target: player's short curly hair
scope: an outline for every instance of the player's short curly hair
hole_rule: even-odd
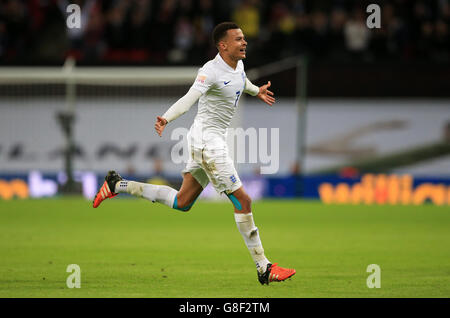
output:
[[[236,24],[232,22],[222,22],[215,27],[213,31],[212,38],[215,45],[216,46],[217,46],[220,40],[224,38],[228,30],[233,29],[239,29],[240,27]]]

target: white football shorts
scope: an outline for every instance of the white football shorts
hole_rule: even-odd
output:
[[[212,142],[210,142],[199,147],[188,144],[188,148],[190,151],[188,163],[182,173],[183,177],[188,171],[198,182],[204,189],[210,181],[219,194],[223,192],[230,194],[240,188],[242,185],[241,181],[234,166],[233,162],[229,155],[226,143],[216,139]]]

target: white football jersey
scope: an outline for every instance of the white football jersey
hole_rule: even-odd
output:
[[[246,83],[246,75],[244,69],[243,61],[239,60],[235,70],[225,62],[218,53],[215,58],[207,62],[203,67],[199,69],[197,77],[192,87],[202,93],[198,103],[198,111],[190,131],[190,135],[196,145],[200,146],[214,139],[221,138],[224,142],[226,138],[226,131],[230,124],[237,107],[240,98],[244,91]]]

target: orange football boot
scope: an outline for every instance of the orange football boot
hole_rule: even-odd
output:
[[[266,270],[263,274],[258,273],[258,279],[259,281],[262,285],[267,284],[268,286],[269,282],[280,282],[285,280],[291,277],[296,273],[295,269],[288,269],[278,266],[278,263],[274,263],[273,265],[269,263]]]
[[[123,180],[123,179],[119,174],[112,170],[108,172],[108,173],[105,177],[105,181],[102,186],[97,193],[94,199],[93,203],[93,207],[96,208],[102,203],[105,199],[112,198],[118,195],[119,194],[114,192],[115,188],[115,184],[119,181]]]

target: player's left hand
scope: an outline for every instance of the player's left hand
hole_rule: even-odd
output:
[[[275,102],[275,98],[273,97],[274,93],[267,89],[271,86],[271,82],[269,80],[268,83],[264,85],[259,88],[259,92],[257,96],[258,98],[270,106],[272,106]]]

